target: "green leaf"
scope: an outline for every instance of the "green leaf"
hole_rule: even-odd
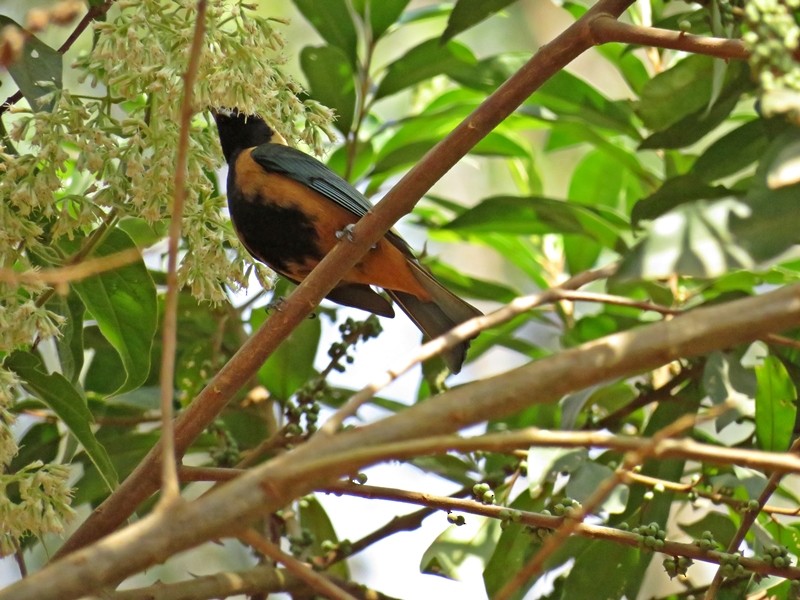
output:
[[[55,423],[38,423],[29,428],[19,442],[19,451],[13,459],[7,469],[7,473],[14,473],[36,461],[40,461],[46,464],[56,461],[61,440],[61,435]]]
[[[777,357],[770,355],[765,358],[762,364],[755,367],[757,386],[755,397],[756,405],[756,436],[759,447],[763,450],[778,452],[785,452],[790,446],[797,410],[796,403],[797,391],[784,365]]]
[[[16,351],[5,359],[4,366],[18,375],[23,382],[23,386],[31,393],[40,399],[51,408],[83,447],[87,455],[100,473],[107,488],[111,490],[116,488],[118,481],[116,472],[105,449],[97,440],[92,430],[93,417],[81,392],[59,373],[47,373],[39,357],[28,352]]]
[[[155,286],[143,260],[75,282],[72,286],[96,321],[100,330],[119,355],[125,370],[126,380],[115,392],[120,393],[136,388],[146,381],[150,371],[150,352],[157,325],[157,307]],[[136,247],[128,235],[119,229],[112,229],[95,251],[94,256],[105,256]]]
[[[672,148],[681,148],[695,143],[725,120],[737,104],[742,94],[753,85],[750,79],[749,71],[744,64],[737,63],[732,65],[728,70],[726,82],[716,102],[709,108],[705,103],[694,111],[684,115],[679,119],[671,121],[669,125],[660,128],[642,142],[639,149]],[[668,101],[660,107],[671,106]],[[710,98],[710,89],[705,97]]]
[[[348,58],[342,50],[334,46],[304,47],[300,56],[301,67],[308,81],[310,95],[323,104],[335,110],[337,118],[334,124],[345,136],[351,131],[356,101],[355,83],[353,70]]]
[[[375,100],[394,94],[437,75],[454,73],[458,73],[474,66],[476,59],[467,46],[453,41],[441,46],[438,39],[430,39],[414,47],[401,57],[389,65],[375,92]]]
[[[679,523],[679,527],[687,534],[696,539],[700,539],[704,531],[708,531],[712,533],[715,541],[723,547],[727,547],[736,533],[736,527],[729,517],[718,512],[710,511],[698,520],[690,523]]]
[[[503,529],[492,554],[483,571],[483,577],[488,597],[494,597],[501,587],[518,573],[538,550],[539,546],[533,543],[531,533],[524,527],[512,522]],[[530,494],[522,492],[512,503],[509,508],[522,511],[539,511],[544,510],[545,494],[538,498],[532,498]],[[548,566],[552,567],[554,562],[560,557],[554,556],[548,562]],[[522,590],[512,598],[522,598],[525,592]],[[467,519],[473,518],[469,515]]]
[[[706,56],[690,55],[667,70],[657,74],[644,85],[637,108],[638,113],[647,128],[656,131],[663,130],[690,115],[706,110],[711,96],[714,59]]]
[[[756,381],[753,369],[745,368],[741,363],[741,356],[735,353],[727,352],[714,352],[708,358],[704,367],[703,376],[703,387],[713,403],[718,405],[727,402],[734,406],[734,410],[727,411],[718,417],[715,423],[716,430],[720,431],[728,425],[745,415],[752,415],[753,407],[752,400],[756,391]]]
[[[713,203],[702,201],[684,205],[658,218],[650,224],[646,235],[623,260],[616,276],[622,278],[660,279],[668,277],[676,273],[696,277],[713,277],[730,270],[751,268],[756,264],[753,258],[736,240],[730,230],[730,224],[738,214],[747,215],[748,209],[742,202],[731,199],[727,199]]]
[[[524,104],[525,108],[542,107],[551,111],[559,117],[616,131],[638,140],[641,136],[633,122],[633,112],[627,103],[609,100],[592,86],[564,70],[558,72],[539,88]]]
[[[768,139],[764,119],[754,119],[729,132],[717,140],[698,157],[691,170],[691,174],[706,182],[713,181],[734,174],[755,162],[762,157],[768,145]]]
[[[320,318],[307,318],[302,322],[267,360],[258,372],[259,380],[269,391],[274,397],[282,401],[289,399],[304,383],[318,374],[314,368],[314,361],[319,343],[321,330]],[[255,330],[266,318],[265,311],[254,311],[250,322]]]
[[[625,251],[626,245],[619,232],[619,228],[624,226],[624,222],[611,211],[602,207],[592,207],[543,197],[523,197],[499,196],[485,200],[452,221],[444,228],[468,233],[497,232],[531,235],[549,233],[569,233],[580,234],[596,241],[605,247],[621,252]]]
[[[321,545],[326,541],[336,543],[340,542],[332,523],[324,508],[316,497],[308,495],[298,501],[298,505],[301,527],[312,534],[313,541],[309,549],[315,556],[324,556],[327,552]],[[351,578],[346,560],[337,563],[327,568],[324,572],[347,581]]]
[[[632,597],[625,593],[630,586],[641,585],[640,567],[649,563],[652,555],[643,555],[642,550],[603,540],[595,540],[588,544],[586,548],[577,556],[564,585],[562,598],[619,598]],[[602,576],[598,576],[597,568],[600,564],[604,565]]]
[[[517,71],[530,59],[530,55],[522,53],[504,53],[482,59],[467,69],[459,69],[450,73],[450,77],[464,86],[487,93],[491,93]]]
[[[613,470],[605,465],[590,462],[585,462],[571,475],[566,487],[566,493],[568,497],[573,498],[583,503],[593,495],[604,481],[614,476]],[[605,499],[601,505],[601,510],[613,514],[622,513],[625,509],[628,498],[628,488],[619,483]]]
[[[56,338],[56,348],[59,356],[61,367],[61,372],[69,381],[76,383],[84,362],[83,320],[85,308],[79,297],[74,293],[69,293],[66,297],[59,294],[53,296],[48,303],[48,309],[52,310],[65,318],[64,324],[61,328],[61,335]]]
[[[420,562],[420,572],[438,575],[452,579],[458,579],[459,571],[469,565],[469,559],[477,558],[485,565],[491,556],[496,542],[500,535],[500,526],[498,520],[469,514],[466,518],[466,524],[461,526],[453,525],[445,529],[425,551]],[[440,518],[444,519],[443,514]]]
[[[730,196],[730,191],[722,186],[709,186],[703,179],[692,173],[684,175],[680,175],[665,181],[659,189],[650,195],[640,200],[635,204],[631,213],[632,224],[636,225],[642,220],[652,220],[683,204],[703,199],[708,200]]]
[[[14,62],[7,66],[9,73],[25,98],[34,111],[52,111],[58,98],[57,92],[62,89],[63,56],[29,32],[24,30],[25,40],[20,57]],[[22,28],[14,21],[6,16],[0,14],[0,28],[11,25]]]
[[[399,20],[410,0],[353,0],[353,5],[363,18],[368,14],[372,39],[377,40],[394,24]]]
[[[447,26],[441,38],[442,43],[447,42],[457,35],[498,12],[516,0],[458,0],[455,5],[448,20]]]
[[[299,11],[312,25],[326,42],[341,49],[347,57],[351,65],[355,66],[357,62],[357,50],[358,38],[356,29],[346,0],[326,0],[322,2],[315,0],[292,0]]]

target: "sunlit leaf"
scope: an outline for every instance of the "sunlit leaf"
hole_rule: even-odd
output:
[[[756,413],[755,411],[756,437],[760,448],[767,451],[782,452],[788,450],[792,437],[797,409],[796,403],[797,397],[796,389],[783,363],[776,357],[771,355],[764,358],[763,364],[755,366],[755,373],[758,385],[755,396]]]

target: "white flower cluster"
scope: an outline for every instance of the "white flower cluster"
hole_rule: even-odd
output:
[[[180,107],[189,49],[196,17],[196,0],[121,0],[114,5],[114,18],[94,24],[94,46],[71,66],[99,90],[95,96],[73,90],[57,90],[53,111],[36,112],[20,106],[5,114],[10,143],[0,142],[0,267],[24,271],[43,265],[59,265],[69,258],[58,241],[85,238],[98,228],[124,217],[138,217],[163,229],[171,214]],[[225,300],[225,286],[236,288],[246,282],[245,271],[254,265],[237,240],[224,215],[224,200],[217,191],[216,172],[222,161],[215,127],[203,113],[213,107],[234,107],[266,117],[286,139],[301,139],[319,153],[324,137],[331,138],[331,112],[314,101],[300,100],[301,87],[281,72],[283,40],[273,26],[276,22],[260,16],[242,0],[209,0],[207,27],[193,99],[198,111],[191,128],[180,279],[200,299],[216,302]],[[66,467],[33,465],[14,474],[0,476],[0,549],[10,550],[19,536],[60,530],[61,519],[69,514]],[[31,346],[32,341],[57,335],[62,318],[45,308],[42,294],[50,293],[37,283],[19,286],[0,283],[0,355]],[[18,450],[8,428],[12,418],[7,410],[18,386],[14,374],[0,369],[0,464],[8,464]]]
[[[45,465],[38,461],[14,473],[0,476],[0,556],[14,553],[17,548],[17,540],[27,535],[41,536],[48,533],[62,533],[64,524],[74,513],[70,507],[71,493],[67,485],[68,467],[60,465]]]

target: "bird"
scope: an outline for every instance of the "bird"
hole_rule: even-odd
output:
[[[238,238],[253,257],[295,284],[300,283],[353,225],[373,207],[364,195],[316,158],[291,146],[259,116],[228,108],[219,108],[211,111],[217,126],[223,155],[228,165],[227,194],[230,217]],[[435,338],[463,322],[482,315],[480,311],[444,287],[415,256],[407,243],[395,231],[388,231],[325,297],[336,303],[364,310],[385,317],[394,317],[393,305],[371,287],[378,286],[395,303],[428,338]],[[460,372],[469,343],[468,339],[443,353],[445,362],[452,374]]]

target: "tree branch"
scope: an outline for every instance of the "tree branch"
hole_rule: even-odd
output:
[[[596,44],[619,42],[661,48],[665,48],[729,59],[747,60],[750,54],[742,41],[735,39],[729,39],[700,36],[660,28],[639,26],[622,22],[610,16],[600,16],[590,22],[590,28]]]
[[[244,383],[252,377],[271,353],[326,295],[346,272],[378,241],[400,217],[409,212],[420,198],[479,141],[510,114],[529,96],[554,74],[593,45],[588,23],[600,14],[619,16],[634,0],[601,0],[581,18],[535,54],[533,58],[490,96],[406,174],[375,208],[358,222],[352,232],[352,239],[343,239],[293,292],[286,301],[239,350],[178,418],[175,427],[176,453],[180,456],[227,404]],[[157,489],[160,445],[154,448],[111,496],[97,508],[55,555],[59,557],[96,540],[120,526],[135,510],[137,506]]]

